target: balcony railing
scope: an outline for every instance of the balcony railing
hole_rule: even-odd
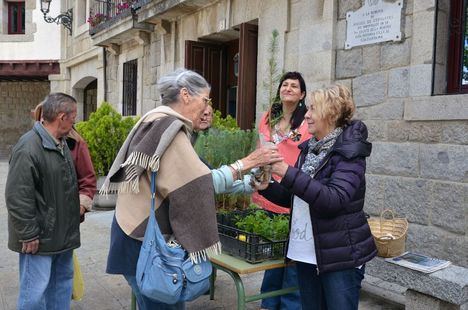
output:
[[[134,1],[128,0],[95,0],[93,5],[91,7],[88,22],[90,25],[90,34],[92,35],[109,26],[122,18],[126,17],[131,15],[131,7]]]

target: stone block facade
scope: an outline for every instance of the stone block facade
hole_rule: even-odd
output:
[[[31,110],[49,94],[50,88],[50,82],[0,82],[0,159],[8,159],[10,151],[20,137],[22,135],[31,129],[33,122],[30,116]]]
[[[414,0],[404,1],[402,15],[402,32],[404,36],[402,42],[388,42],[352,48],[344,51],[344,44],[338,42],[336,56],[335,81],[349,84],[350,78],[355,101],[358,108],[357,117],[365,121],[369,129],[369,136],[373,143],[373,152],[367,163],[367,176],[366,211],[376,217],[385,209],[392,209],[400,216],[406,216],[410,223],[408,234],[407,249],[448,260],[467,268],[468,238],[467,214],[468,210],[468,148],[466,96],[431,96],[433,67],[432,63],[434,28],[435,1]],[[355,1],[339,0],[338,26],[346,23],[344,11],[360,7]],[[337,36],[339,42],[345,35],[346,27],[339,26]]]

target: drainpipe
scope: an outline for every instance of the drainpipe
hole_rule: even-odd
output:
[[[108,102],[107,101],[107,92],[108,88],[107,77],[107,63],[106,48],[104,47],[102,47],[103,55],[103,77],[104,81],[103,85],[104,91],[104,101]]]

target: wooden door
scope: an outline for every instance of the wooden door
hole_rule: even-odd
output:
[[[239,69],[237,103],[237,122],[242,129],[250,129],[254,127],[255,120],[256,98],[257,68],[258,28],[259,26],[245,23],[240,25],[239,56]]]
[[[202,75],[211,85],[211,93],[210,95],[213,100],[213,107],[218,110],[222,110],[223,114],[226,109],[226,97],[225,93],[226,87],[226,51],[224,46],[211,43],[186,40],[185,43],[185,67],[188,69],[193,70]]]
[[[90,83],[84,88],[83,105],[83,120],[85,121],[89,120],[90,114],[96,111],[97,107],[97,79]]]

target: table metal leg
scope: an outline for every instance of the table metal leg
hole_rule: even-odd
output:
[[[245,310],[246,299],[244,286],[242,280],[238,274],[230,270],[218,265],[214,266],[214,263],[213,266],[214,270],[219,269],[229,274],[234,281],[236,287],[237,293],[237,309],[240,310]],[[214,297],[214,281],[213,283],[213,299]]]
[[[136,298],[132,290],[131,297],[131,310],[136,310]]]
[[[213,270],[212,274],[210,278],[210,300],[214,300],[214,295],[216,275],[218,269],[223,271],[230,275],[230,276],[234,281],[236,287],[237,293],[237,310],[245,310],[247,303],[260,300],[266,298],[279,296],[294,292],[299,289],[296,287],[285,288],[269,292],[258,294],[246,296],[244,287],[243,282],[241,278],[238,273],[233,271],[228,268],[221,265],[217,264],[212,261]]]
[[[214,300],[215,287],[215,283],[217,274],[217,270],[215,266],[213,266],[212,273],[210,277],[210,300]]]

